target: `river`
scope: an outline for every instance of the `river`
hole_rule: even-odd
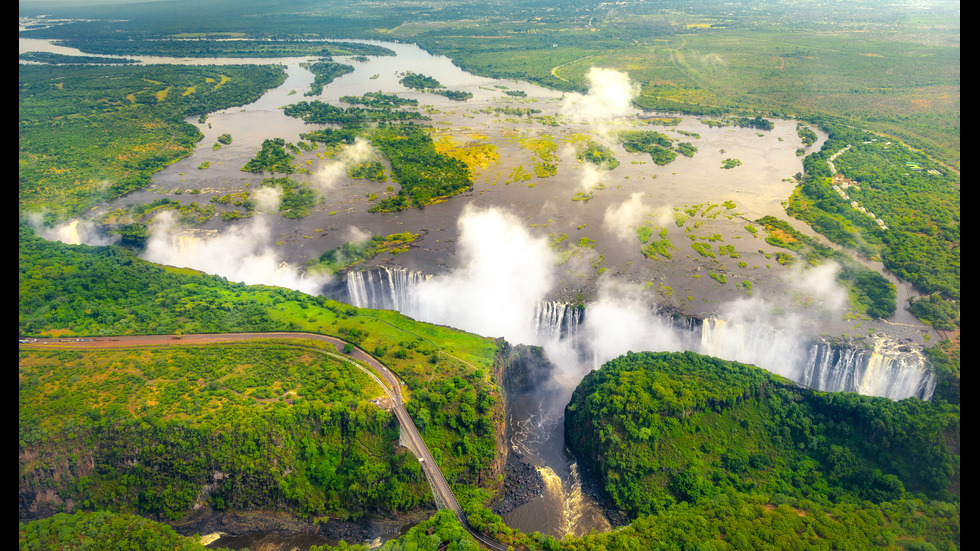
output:
[[[257,59],[129,57],[144,63],[203,64],[277,63],[286,66],[287,80],[252,104],[211,113],[204,122],[188,118],[205,136],[193,154],[155,174],[151,186],[93,211],[92,218],[119,206],[146,203],[165,196],[207,205],[211,198],[256,188],[263,177],[239,171],[269,137],[298,143],[300,134],[326,125],[310,125],[282,114],[281,106],[313,98],[337,104],[341,96],[382,91],[417,100],[431,112],[431,124],[458,144],[491,145],[500,161],[476,171],[474,190],[444,202],[397,213],[369,214],[372,194],[384,195],[389,184],[325,175],[335,162],[310,152],[297,158],[311,173],[292,177],[320,190],[322,200],[305,219],[289,220],[274,214],[257,214],[249,220],[225,223],[216,217],[198,228],[168,231],[149,260],[199,269],[240,281],[281,285],[316,293],[330,282],[306,278],[300,268],[307,261],[358,237],[410,231],[422,236],[407,252],[378,257],[368,264],[403,267],[460,281],[479,255],[488,255],[492,267],[512,263],[518,250],[545,251],[522,262],[541,267],[546,286],[529,300],[597,298],[612,285],[625,285],[642,300],[698,317],[716,315],[723,304],[738,300],[766,301],[766,308],[799,308],[814,324],[814,332],[827,325],[822,292],[795,285],[792,272],[775,262],[776,249],[745,227],[763,214],[786,218],[782,204],[796,186],[791,177],[802,170],[795,120],[774,120],[774,130],[707,126],[699,118],[684,116],[677,126],[649,125],[636,110],[598,92],[583,96],[556,92],[524,82],[477,77],[458,69],[448,58],[432,55],[411,44],[371,42],[392,49],[397,55],[357,61],[338,55],[334,60],[354,66],[356,71],[335,79],[317,98],[304,96],[314,76],[300,64],[309,58]],[[561,536],[611,528],[600,507],[588,494],[589,483],[564,448],[563,410],[571,391],[588,369],[557,356],[558,373],[554,387],[514,396],[508,401],[512,448],[538,469],[547,485],[543,495],[504,515],[505,523],[518,529]],[[629,153],[610,135],[619,130],[655,130],[697,146],[697,153],[657,167],[646,154]],[[455,308],[469,315],[457,319],[424,319],[529,344],[544,344],[533,333],[504,324],[477,326],[467,324],[494,318],[488,311],[470,307],[463,300]],[[577,161],[572,148],[586,136],[611,146],[621,164],[612,171],[596,171]],[[407,69],[433,77],[450,89],[472,92],[474,98],[461,102],[404,88],[397,82]],[[527,180],[511,177],[520,166],[529,171],[544,159],[526,144],[540,138],[555,144],[551,159],[559,168],[554,176]],[[675,246],[672,259],[644,257],[635,229],[646,224]],[[525,296],[530,284],[523,272],[510,277],[500,271],[479,287],[500,286],[502,296]],[[705,259],[691,250],[691,241],[707,243],[734,245],[739,254]],[[20,50],[78,55],[84,53],[37,40],[20,39]],[[560,124],[492,112],[495,107],[532,108]],[[842,331],[889,330],[884,323],[836,319]],[[474,245],[464,223],[476,218],[475,212],[495,223],[477,227]],[[232,134],[234,143],[212,150],[218,134]],[[725,158],[738,158],[743,165],[727,171],[719,168]],[[922,334],[925,326],[902,319],[911,334]],[[707,276],[716,271],[727,275],[727,285]],[[752,298],[737,282],[751,280]],[[591,193],[589,201],[574,201],[575,193]],[[818,150],[827,137],[822,132],[811,150]],[[599,115],[583,115],[598,104]],[[527,97],[508,95],[506,91],[522,91]],[[210,161],[207,171],[196,168]],[[268,260],[270,269],[258,270]]]

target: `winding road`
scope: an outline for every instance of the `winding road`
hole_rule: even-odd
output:
[[[403,441],[419,461],[434,493],[435,500],[439,508],[452,510],[459,521],[480,544],[495,551],[506,551],[508,547],[486,536],[470,526],[461,507],[404,406],[400,380],[379,360],[356,346],[348,354],[334,353],[320,349],[316,350],[332,357],[351,363],[364,371],[383,389],[393,405],[393,409],[402,430]],[[65,338],[21,338],[21,346],[28,348],[53,349],[95,349],[128,348],[140,346],[186,346],[250,340],[300,341],[286,343],[302,346],[304,341],[314,341],[332,344],[339,353],[350,343],[340,339],[319,334],[271,332],[260,333],[192,334],[178,336],[171,335]]]

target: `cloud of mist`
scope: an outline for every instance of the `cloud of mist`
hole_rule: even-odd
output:
[[[52,228],[44,225],[43,220],[44,212],[27,213],[25,217],[38,236],[49,241],[57,241],[72,245],[83,244],[93,246],[103,246],[116,244],[119,240],[118,236],[104,234],[99,232],[95,224],[88,220],[76,219],[65,222]]]
[[[362,229],[355,226],[349,226],[346,232],[346,241],[357,244],[362,244],[369,240],[372,236],[371,232]]]
[[[589,92],[585,95],[574,93],[566,94],[562,107],[562,114],[573,119],[593,123],[626,116],[634,111],[632,104],[633,99],[639,95],[640,89],[638,84],[631,81],[628,74],[608,68],[592,67],[585,76],[589,82]]]
[[[848,295],[846,290],[836,278],[841,266],[833,262],[827,262],[819,266],[813,267],[796,265],[786,273],[786,280],[790,288],[808,298],[824,312],[833,314],[841,311],[847,303]]]
[[[251,196],[255,203],[255,209],[257,212],[269,214],[278,212],[282,195],[282,190],[276,186],[262,186],[253,192]]]
[[[603,363],[629,351],[679,351],[685,349],[685,338],[665,317],[660,315],[653,309],[649,299],[644,296],[644,289],[642,285],[625,283],[609,278],[600,279],[597,299],[587,306],[584,328],[594,355],[592,368],[598,368]]]
[[[610,205],[605,211],[603,221],[603,228],[621,240],[630,243],[634,243],[636,238],[636,229],[646,221],[651,221],[654,227],[665,228],[673,219],[673,210],[668,206],[663,205],[653,208],[643,203],[643,192],[634,192],[628,199],[617,205]]]
[[[319,167],[313,175],[311,183],[314,188],[321,193],[326,193],[334,189],[339,181],[347,175],[347,167],[345,162],[341,160],[334,160],[325,163]]]
[[[554,257],[546,238],[531,235],[522,221],[512,214],[497,208],[482,209],[467,205],[458,221],[459,233],[457,244],[458,264],[449,274],[432,277],[418,289],[419,319],[449,325],[490,337],[502,336],[512,343],[528,343],[536,340],[532,325],[536,305],[547,296],[554,282]]]
[[[150,262],[194,269],[224,277],[230,280],[247,284],[263,284],[284,287],[315,295],[329,279],[323,276],[307,277],[296,268],[285,263],[269,244],[272,240],[271,230],[262,216],[254,216],[244,223],[232,226],[219,235],[206,239],[187,235],[175,222],[172,212],[164,211],[157,215],[151,227],[151,234],[142,257]]]
[[[345,161],[352,164],[356,164],[365,162],[375,158],[374,152],[368,140],[360,136],[355,138],[355,142],[342,149],[340,153],[340,158]]]
[[[717,317],[705,320],[702,329],[699,353],[737,362],[754,365],[794,380],[805,353],[801,330],[803,320],[799,315],[782,313],[770,303],[760,298],[750,297],[737,299],[723,305]]]
[[[311,183],[320,193],[325,193],[335,188],[336,184],[347,175],[348,166],[359,164],[376,158],[373,149],[368,141],[362,137],[357,137],[354,143],[346,146],[339,151],[335,159],[322,164],[314,174]]]
[[[603,184],[604,176],[604,171],[591,163],[585,163],[579,168],[580,174],[579,183],[579,187],[582,192],[587,193]]]

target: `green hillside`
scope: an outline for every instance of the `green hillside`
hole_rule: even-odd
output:
[[[754,496],[766,502],[796,504],[806,502],[827,509],[847,505],[861,507],[919,499],[927,503],[941,502],[959,507],[959,407],[942,402],[934,404],[910,398],[899,402],[847,393],[824,393],[798,388],[790,382],[758,368],[689,353],[629,353],[590,373],[576,389],[566,410],[566,442],[581,461],[600,478],[611,500],[632,517],[669,512],[684,502],[690,508],[701,508],[735,492],[751,501]]]
[[[165,351],[21,352],[20,365],[21,518],[74,508],[134,512],[171,520],[183,519],[198,503],[215,509],[275,506],[305,517],[324,515],[346,518],[370,512],[412,509],[432,499],[415,460],[393,451],[399,432],[391,414],[369,402],[381,394],[364,376],[316,350],[271,343]],[[304,331],[338,336],[376,355],[406,382],[411,394],[407,407],[450,483],[458,488],[497,486],[501,467],[496,452],[504,406],[495,379],[499,342],[448,328],[420,323],[390,311],[370,311],[284,289],[228,283],[223,278],[150,264],[117,247],[72,246],[42,240],[22,225],[20,248],[20,333],[25,335],[54,336],[277,331]]]

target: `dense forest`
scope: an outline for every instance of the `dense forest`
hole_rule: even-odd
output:
[[[414,396],[409,409],[431,449],[450,483],[462,486],[496,484],[496,439],[502,404],[492,378],[498,342],[446,328],[417,323],[392,312],[362,311],[344,304],[283,289],[246,286],[192,271],[158,267],[115,247],[70,246],[37,238],[30,229],[22,225],[20,248],[20,334],[42,336],[201,333],[241,331],[311,331],[341,337],[375,354],[405,381]],[[51,464],[65,462],[84,432],[92,445],[124,448],[126,453],[108,456],[114,462],[171,446],[194,456],[193,476],[202,476],[199,465],[233,465],[240,446],[259,446],[248,427],[262,425],[261,438],[272,438],[279,423],[272,412],[244,410],[242,414],[228,419],[242,422],[219,435],[188,425],[183,417],[175,428],[163,422],[143,427],[145,411],[117,407],[106,413],[107,403],[89,404],[71,402],[77,415],[78,433],[61,431],[57,438],[23,438],[37,432],[32,424],[22,424],[22,454],[40,447],[61,458]],[[181,514],[190,495],[186,479],[168,500],[139,502],[137,496],[121,491],[101,497],[106,502],[151,508],[159,514]],[[305,487],[293,486],[289,495],[276,479],[263,478],[264,482],[240,494],[241,499],[289,503],[301,512]],[[192,419],[208,414],[205,397],[189,401],[186,387],[172,396]],[[179,441],[227,439],[227,446],[209,449],[187,448]],[[206,391],[222,394],[206,400],[224,400],[249,391],[255,380],[240,389],[221,390],[224,383]],[[324,411],[314,410],[314,418],[296,418],[297,427],[306,423],[330,423]],[[362,512],[378,506],[359,498],[343,502]],[[262,387],[257,401],[279,400]],[[124,376],[119,384],[132,384],[145,379]],[[385,423],[372,425],[379,435],[391,428]],[[224,450],[220,456],[199,456],[218,450]],[[144,480],[163,481],[146,473]],[[300,412],[287,408],[290,418]],[[36,417],[21,415],[23,423]],[[278,486],[281,493],[266,492]],[[79,491],[73,485],[64,492]]]
[[[302,102],[288,105],[283,109],[286,115],[299,118],[310,124],[322,124],[331,123],[349,127],[363,126],[372,123],[397,121],[424,120],[428,118],[416,111],[392,109],[386,106],[381,108],[367,108],[353,107],[341,108],[316,100],[312,102]]]
[[[391,164],[392,178],[401,185],[396,197],[383,199],[371,209],[372,213],[399,210],[410,207],[420,207],[469,190],[473,188],[473,176],[468,166],[459,160],[437,152],[430,135],[421,127],[413,125],[383,126],[370,135],[371,144],[384,154]]]
[[[345,362],[303,346],[239,345],[103,352],[23,351],[20,358],[20,441],[26,458],[21,463],[21,517],[45,516],[73,502],[80,509],[120,511],[173,521],[182,519],[204,503],[214,510],[260,508],[292,511],[301,516],[357,517],[366,512],[410,510],[432,499],[418,463],[411,454],[394,452],[399,430],[393,415],[369,401],[384,394],[367,376]],[[39,497],[52,491],[58,498]],[[98,369],[100,378],[87,376]]]
[[[355,70],[353,66],[334,62],[328,59],[323,59],[303,65],[314,74],[314,80],[311,85],[310,90],[304,93],[305,96],[315,96],[321,94],[324,86],[328,85],[334,80],[339,77],[352,72]]]
[[[281,83],[285,77],[285,71],[279,66],[190,66],[60,67],[55,75],[45,66],[21,65],[19,72],[19,204],[48,209],[54,216],[69,217],[87,210],[98,203],[147,186],[153,173],[190,153],[201,136],[195,127],[182,121],[185,116],[200,115],[227,107],[252,102],[268,89]]]
[[[853,248],[870,258],[880,258],[884,266],[925,293],[939,295],[936,301],[945,306],[941,309],[929,309],[924,305],[915,310],[928,322],[938,321],[944,329],[958,323],[958,304],[960,293],[960,179],[958,175],[905,145],[891,142],[877,135],[834,124],[824,124],[828,137],[821,150],[806,157],[800,185],[789,199],[787,213],[804,221],[836,243]],[[827,160],[839,153],[832,162],[838,173],[853,182],[846,190],[847,199],[833,189],[833,174]],[[854,205],[861,207],[883,221],[884,227]]]
[[[823,393],[800,388],[759,368],[688,353],[631,353],[610,362],[590,374],[578,385],[566,410],[566,441],[573,452],[603,481],[606,494],[632,518],[669,513],[685,502],[690,510],[730,504],[732,496],[745,503],[762,496],[773,504],[828,511],[837,508],[902,510],[909,503],[930,504],[929,522],[937,526],[953,520],[938,511],[959,508],[959,407],[942,402],[930,403],[910,398],[899,402],[847,393]],[[959,545],[956,524],[922,535],[939,549]],[[739,548],[732,532],[722,539]],[[753,538],[751,531],[740,536]]]
[[[118,514],[106,511],[90,512],[78,511],[72,514],[58,513],[46,519],[19,525],[19,549],[23,551],[71,551],[84,549],[90,551],[117,551],[121,549],[130,549],[142,551],[204,551],[208,549],[221,551],[225,548],[207,547],[200,543],[200,537],[182,537],[171,527],[134,514]]]

